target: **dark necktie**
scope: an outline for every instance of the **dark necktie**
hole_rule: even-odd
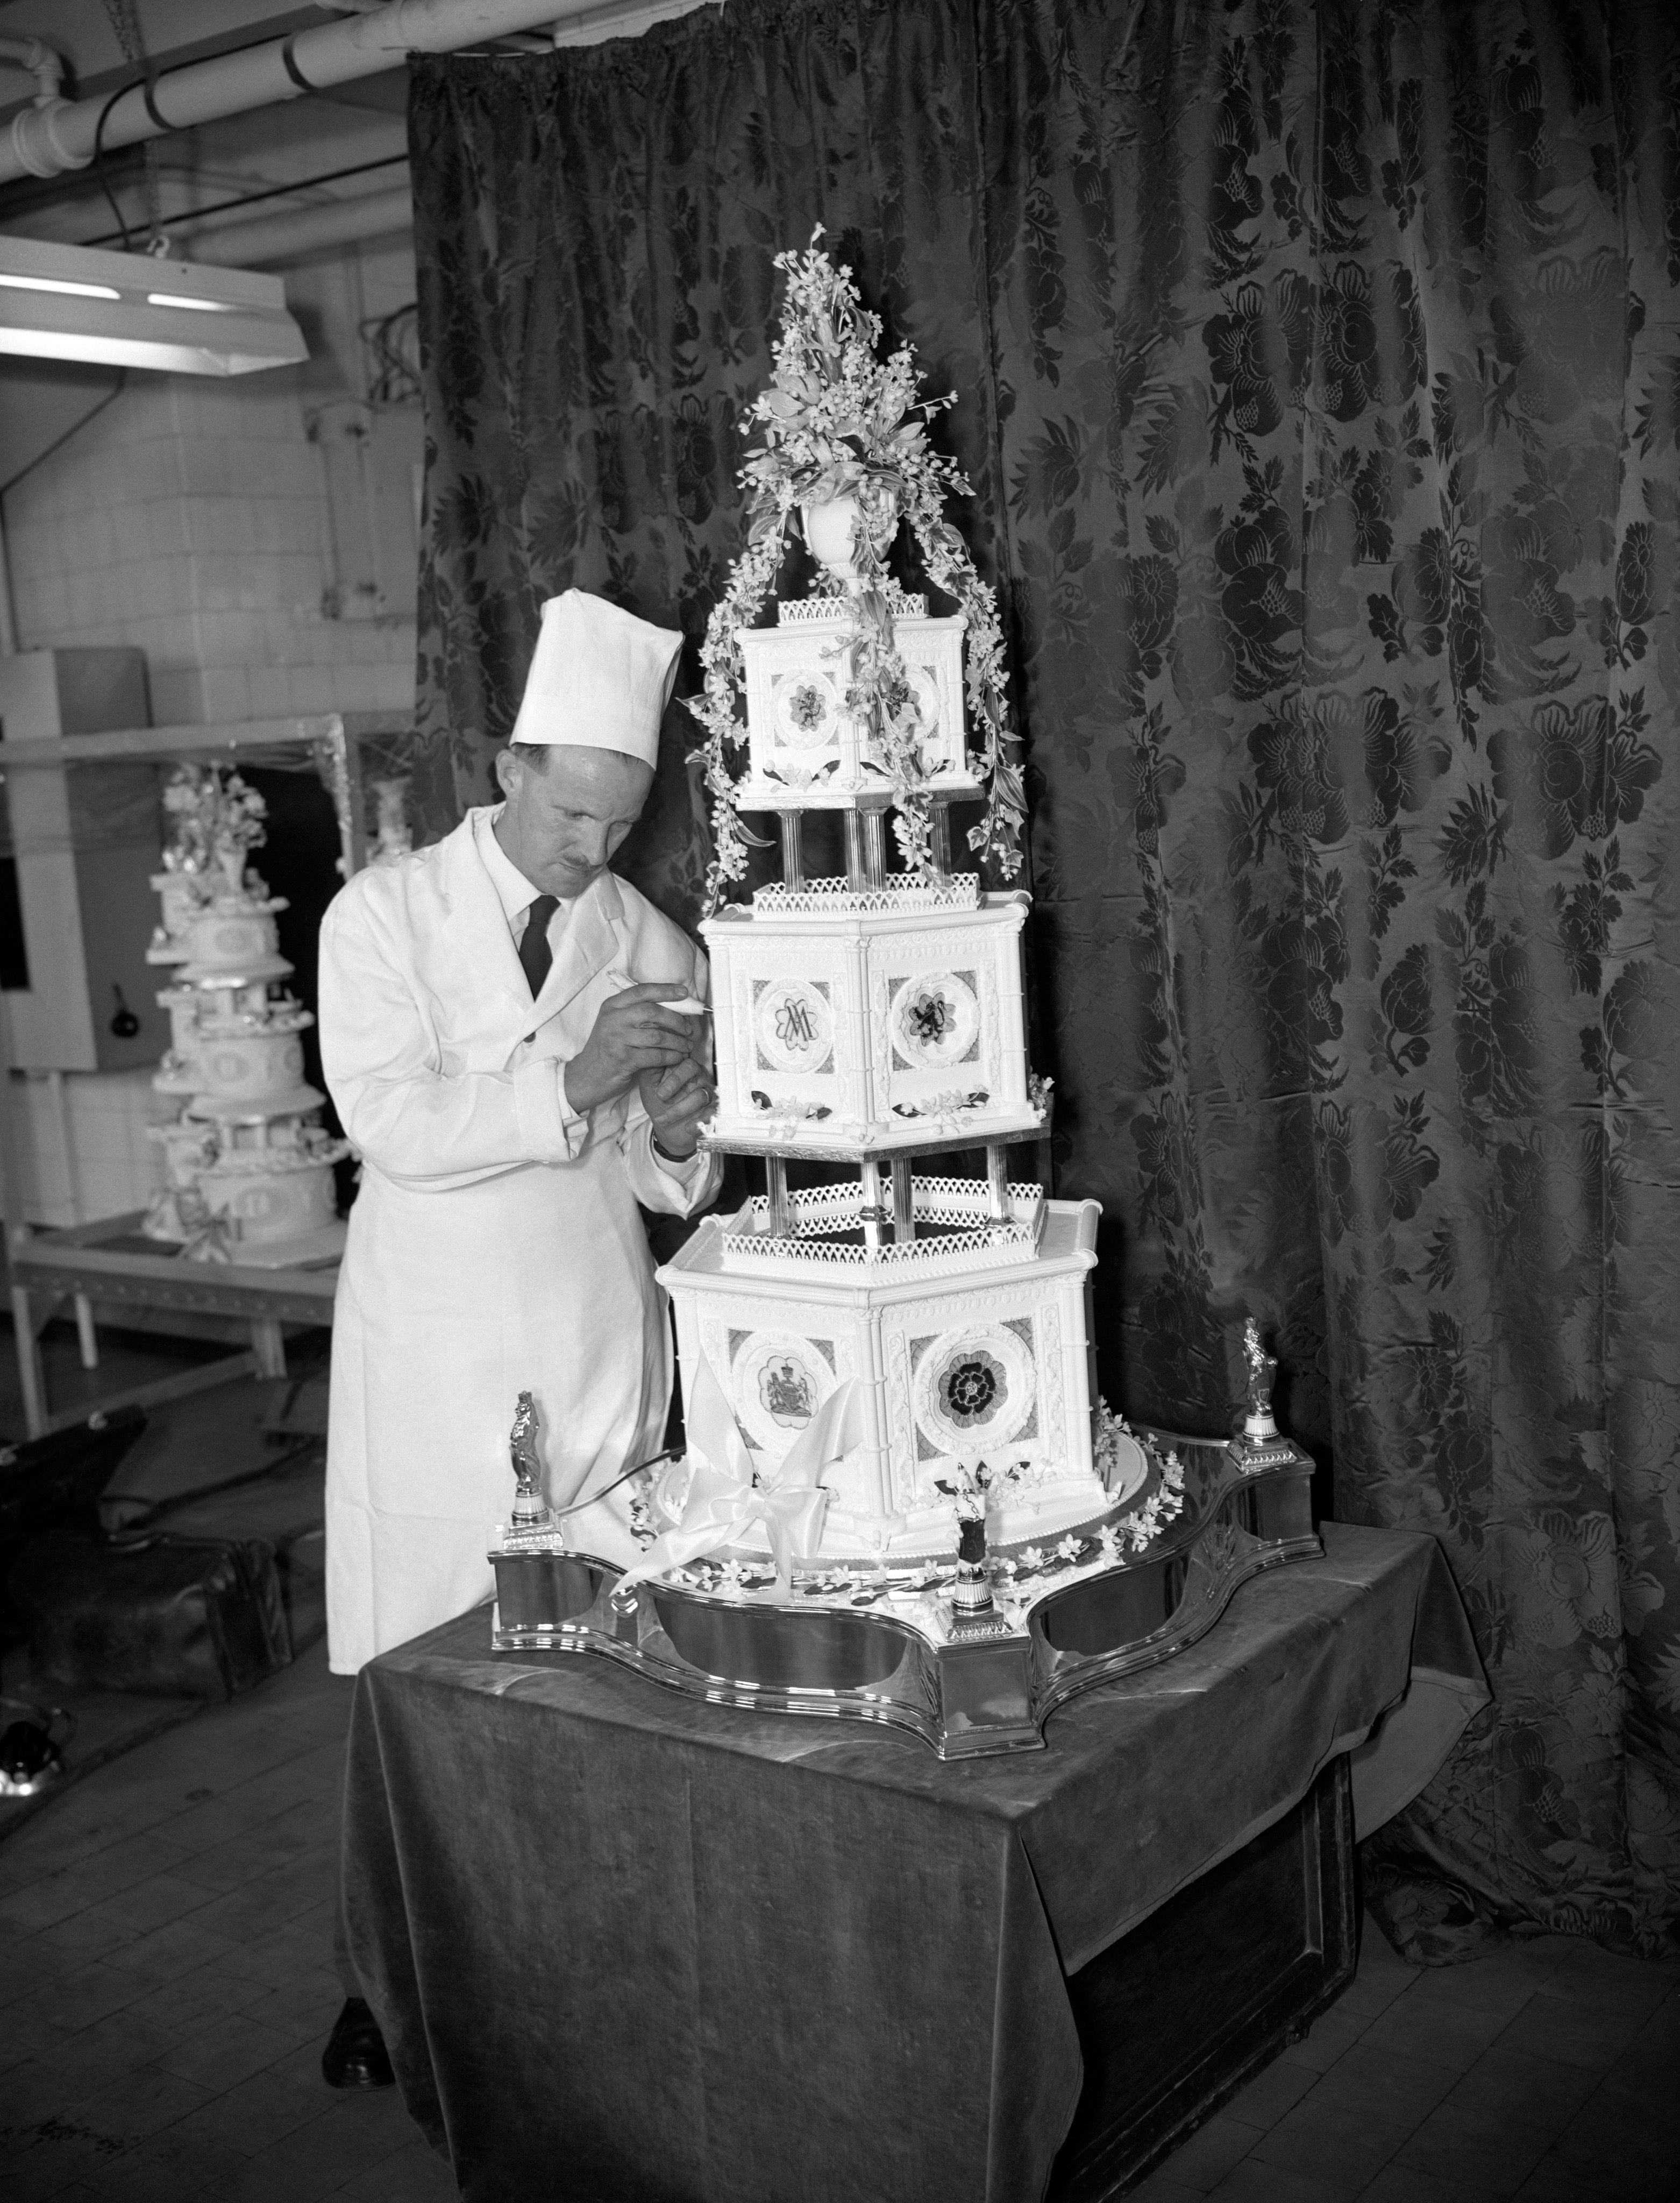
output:
[[[558,907],[558,898],[551,895],[539,895],[529,907],[525,930],[517,951],[533,1001],[539,995],[552,963],[552,950],[548,934],[549,923]]]

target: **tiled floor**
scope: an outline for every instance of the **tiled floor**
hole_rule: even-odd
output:
[[[1663,2203],[1680,2196],[1680,1965],[1615,1958],[1574,1938],[1550,1937],[1457,1967],[1418,1970],[1403,1964],[1367,1920],[1357,1980],[1301,2042],[1289,2048],[1133,2194],[1136,2203],[1474,2203],[1514,2197],[1524,2203]]]
[[[456,2192],[446,2169],[417,2136],[394,2092],[339,2099],[320,2081],[319,2052],[339,1999],[330,1944],[339,1771],[351,1686],[328,1674],[319,1643],[292,1668],[233,1705],[216,1707],[94,1773],[0,1846],[0,2197],[153,2203],[310,2203],[330,2195],[375,2203],[440,2203]],[[1454,1969],[1413,1971],[1367,1926],[1357,1982],[1323,2019],[1135,2192],[1141,2203],[1655,2203],[1680,2196],[1680,1967],[1611,1958],[1588,1943],[1553,1937]],[[251,1455],[252,1389],[226,1388],[222,1439],[206,1405],[182,1403],[175,1445],[155,1426],[139,1481],[154,1492],[203,1481]],[[273,1480],[246,1489],[255,1528],[298,1503]]]
[[[420,2139],[393,2092],[341,2099],[322,2084],[320,2049],[340,1997],[332,1958],[332,1897],[339,1773],[351,1685],[329,1676],[319,1644],[292,1668],[232,1705],[209,1708],[184,1727],[96,1772],[0,1847],[0,2193],[11,2203],[54,2197],[168,2203],[309,2203],[330,2194],[367,2203],[426,2203],[455,2194],[447,2171]]]

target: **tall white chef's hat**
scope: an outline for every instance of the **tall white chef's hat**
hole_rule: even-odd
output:
[[[616,751],[656,765],[660,722],[674,687],[683,637],[657,627],[594,595],[574,588],[544,604],[539,637],[510,742],[586,747]]]

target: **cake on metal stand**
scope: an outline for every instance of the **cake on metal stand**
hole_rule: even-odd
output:
[[[791,294],[760,470],[753,542],[714,619],[705,656],[718,885],[744,870],[743,808],[774,815],[784,877],[706,918],[718,1100],[708,1144],[763,1161],[763,1190],[732,1216],[707,1218],[659,1277],[675,1306],[687,1436],[684,1458],[626,1473],[616,1493],[553,1515],[539,1502],[527,1395],[514,1441],[520,1498],[494,1543],[496,1648],[592,1653],[711,1702],[885,1723],[915,1732],[944,1757],[1040,1747],[1047,1716],[1075,1692],[1169,1656],[1206,1631],[1246,1576],[1319,1550],[1310,1516],[1310,1463],[1270,1417],[1270,1359],[1247,1324],[1248,1408],[1232,1440],[1179,1439],[1130,1426],[1094,1396],[1090,1302],[1099,1208],[1011,1178],[1011,1153],[1049,1132],[1052,1096],[1028,1066],[1021,942],[1030,898],[953,865],[952,805],[986,804],[968,843],[1013,877],[1019,775],[1006,758],[996,611],[939,509],[955,473],[905,438],[928,410],[905,362],[873,359],[874,325],[845,280],[818,254],[784,257]],[[771,467],[789,449],[790,394],[831,429],[834,406],[861,402],[881,448],[875,472]],[[798,503],[802,535],[824,570],[813,596],[778,605],[775,627],[752,626]],[[959,606],[941,618],[885,575],[883,560],[907,521],[928,575]],[[839,814],[845,873],[807,877],[806,836],[811,813]],[[950,1175],[950,1161],[980,1152],[983,1175]]]

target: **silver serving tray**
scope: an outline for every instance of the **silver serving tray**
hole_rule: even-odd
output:
[[[1211,1629],[1239,1586],[1257,1573],[1323,1551],[1310,1516],[1311,1460],[1286,1439],[1260,1447],[1139,1430],[1158,1450],[1176,1450],[1186,1472],[1183,1513],[1141,1551],[1054,1578],[981,1623],[952,1621],[934,1586],[932,1625],[913,1615],[734,1589],[707,1591],[664,1577],[637,1585],[622,1602],[614,1597],[621,1570],[587,1553],[504,1551],[491,1555],[498,1578],[492,1642],[497,1652],[541,1651],[602,1656],[699,1700],[750,1710],[878,1722],[917,1734],[944,1760],[1041,1748],[1048,1716],[1079,1692],[1171,1657]]]

